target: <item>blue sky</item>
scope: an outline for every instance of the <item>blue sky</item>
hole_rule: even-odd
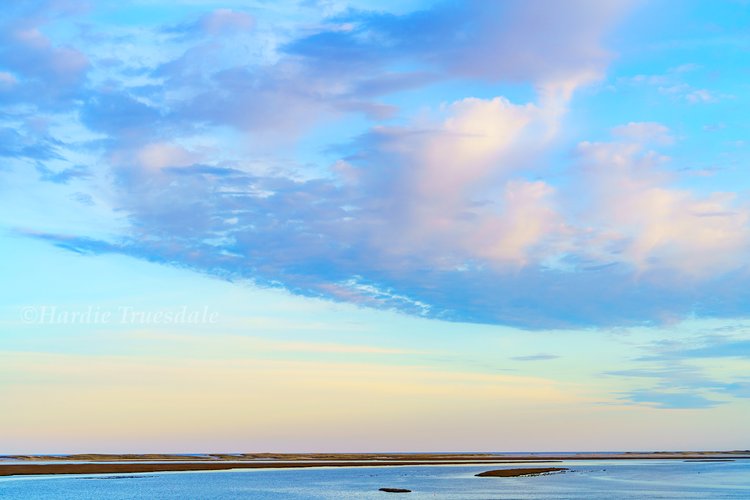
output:
[[[96,450],[156,443],[176,451],[198,425],[190,446],[225,447],[236,441],[212,433],[210,423],[238,431],[241,422],[210,414],[161,440],[153,436],[136,440],[105,426],[86,442],[80,415],[106,411],[92,406],[85,374],[107,373],[110,406],[126,413],[180,392],[178,380],[196,381],[192,399],[207,398],[211,387],[198,384],[203,369],[290,382],[273,390],[232,385],[216,406],[224,408],[248,391],[282,420],[278,436],[249,434],[238,441],[248,448],[374,449],[391,430],[376,410],[365,420],[381,423],[370,442],[351,423],[339,434],[324,421],[336,417],[304,404],[294,410],[319,416],[308,435],[279,437],[295,425],[283,394],[305,401],[291,382],[301,374],[319,382],[319,400],[332,402],[380,378],[372,399],[423,397],[424,405],[407,406],[393,419],[405,430],[388,448],[428,449],[434,444],[415,430],[417,416],[445,410],[445,449],[546,449],[685,447],[749,446],[740,416],[749,409],[748,344],[750,221],[748,158],[748,64],[750,8],[744,1],[637,1],[429,2],[257,1],[89,2],[54,0],[10,3],[0,16],[0,265],[3,276],[0,350],[8,360],[1,389],[20,409],[3,424],[16,425],[68,393],[86,409],[69,415],[73,439],[66,441],[48,420],[27,428],[13,445],[21,451],[69,450],[75,441]],[[523,422],[537,407],[554,418],[597,418],[598,425],[640,419],[624,438],[554,437],[482,441],[478,413]],[[215,322],[168,324],[152,315],[183,310],[215,312]],[[686,422],[671,441],[662,436],[674,411]],[[720,418],[726,425],[701,441],[692,431]],[[88,311],[110,312],[107,322],[72,316]],[[123,307],[148,315],[149,321],[126,321]],[[164,406],[157,427],[166,433],[172,415]],[[134,370],[150,375],[121,387]],[[395,390],[405,377],[413,393]],[[340,376],[351,377],[351,388],[340,387]],[[496,401],[516,401],[511,413]],[[59,381],[43,367],[59,367]],[[471,389],[454,388],[451,375]]]

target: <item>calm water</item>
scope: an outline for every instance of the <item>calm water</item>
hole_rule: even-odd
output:
[[[537,477],[515,478],[477,478],[474,474],[491,469],[517,467],[513,465],[492,465],[408,467],[301,469],[129,474],[125,477],[108,475],[64,476],[48,476],[17,478],[0,478],[0,498],[5,499],[181,499],[366,499],[401,498],[424,499],[597,499],[750,499],[750,461],[704,463],[660,460],[635,460],[631,461],[574,461],[548,465],[570,467],[570,472]],[[391,494],[377,491],[381,486],[411,489],[411,494]]]

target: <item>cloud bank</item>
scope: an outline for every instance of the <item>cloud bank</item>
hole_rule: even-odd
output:
[[[691,315],[740,316],[750,307],[746,261],[750,248],[750,209],[740,192],[683,188],[667,153],[677,139],[666,125],[646,120],[617,124],[597,140],[572,135],[569,116],[578,93],[604,78],[613,54],[604,39],[628,13],[628,2],[450,2],[400,15],[352,9],[278,33],[262,14],[220,9],[183,19],[167,19],[146,33],[127,31],[112,36],[94,28],[60,44],[45,36],[43,27],[74,23],[81,14],[60,2],[44,3],[6,15],[0,49],[0,100],[7,112],[0,155],[33,164],[40,180],[74,187],[89,206],[93,199],[124,216],[128,226],[104,241],[84,231],[59,233],[21,230],[80,252],[116,252],[294,292],[443,319],[542,328],[644,324],[674,321]],[[300,159],[294,149],[315,135],[330,161]],[[86,133],[78,138],[32,118],[41,114],[53,125],[70,118]],[[439,90],[457,85],[480,86],[486,95],[442,96]],[[399,99],[419,93],[436,97],[424,109],[411,109]],[[499,92],[511,85],[529,89],[526,98],[511,98]],[[106,55],[80,42],[97,39],[104,48],[123,49]],[[98,158],[88,166],[73,161],[80,151]],[[347,119],[363,125],[349,131]]]

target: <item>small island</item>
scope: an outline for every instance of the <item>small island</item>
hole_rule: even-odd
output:
[[[552,467],[550,468],[524,468],[502,469],[486,471],[475,475],[477,477],[509,477],[532,476],[541,475],[556,472],[564,472],[570,470],[566,468]]]

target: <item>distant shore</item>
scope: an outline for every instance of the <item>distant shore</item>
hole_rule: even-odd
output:
[[[671,460],[742,459],[750,459],[750,451],[733,451],[729,452],[673,452],[625,453],[535,454],[528,455],[479,453],[445,454],[418,453],[414,454],[325,454],[321,453],[301,454],[254,453],[240,454],[87,454],[65,455],[12,455],[0,456],[0,476],[67,474],[108,474],[245,469],[266,469],[328,467],[426,466],[437,465],[521,464],[539,462],[554,462],[576,460],[639,460],[648,459]]]

